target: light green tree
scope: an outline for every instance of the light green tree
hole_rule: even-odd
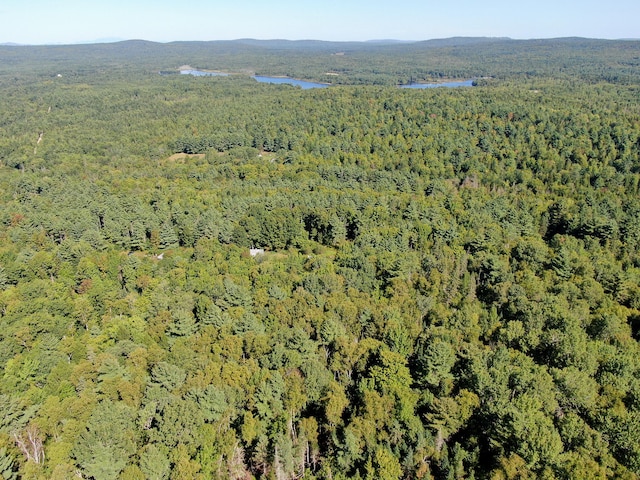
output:
[[[92,477],[96,480],[115,480],[129,462],[129,458],[135,453],[137,436],[135,429],[135,411],[121,402],[104,401],[95,408],[90,417],[85,430],[81,434],[73,448],[72,453],[81,469],[88,477]]]

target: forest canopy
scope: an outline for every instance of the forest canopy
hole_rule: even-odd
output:
[[[159,45],[146,42],[54,47],[0,47],[0,424],[0,477],[7,479],[276,479],[639,478],[640,462],[640,42],[573,39],[518,41],[503,39],[452,39],[438,42],[388,45],[240,41]],[[248,76],[255,73],[332,82],[331,88],[312,90],[257,83]],[[476,78],[474,88],[398,89],[405,82]],[[233,73],[226,78],[159,74],[185,65]]]

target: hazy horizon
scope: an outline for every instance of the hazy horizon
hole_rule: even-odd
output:
[[[350,43],[415,43],[450,39],[457,38],[484,38],[512,40],[516,41],[537,40],[547,40],[571,38],[582,38],[590,40],[633,41],[640,41],[640,37],[632,38],[605,38],[576,36],[554,37],[540,37],[522,38],[454,35],[449,37],[427,38],[412,40],[403,40],[390,38],[386,38],[361,40],[326,40],[314,38],[301,38],[297,39],[283,38],[252,38],[248,37],[227,39],[195,40],[185,39],[165,41],[150,40],[143,38],[105,38],[73,42],[43,43],[34,43],[0,42],[1,46],[55,46],[78,45],[106,44],[133,41],[139,41],[164,44],[183,42],[228,42],[251,41],[262,41],[266,42],[273,41],[304,42]]]
[[[630,39],[640,37],[637,20],[640,16],[640,2],[629,0],[613,0],[607,3],[591,0],[560,2],[548,0],[514,6],[512,2],[497,0],[482,2],[463,0],[452,3],[399,0],[392,3],[379,0],[327,0],[321,3],[296,0],[278,0],[268,3],[252,0],[239,3],[199,0],[138,0],[133,4],[127,0],[95,0],[89,4],[80,0],[5,0],[0,8],[0,44],[49,45],[88,43],[140,39],[156,42],[258,39],[318,40],[323,41],[369,41],[379,39],[414,41],[455,37],[508,37],[514,39],[532,39],[578,37],[605,39]]]

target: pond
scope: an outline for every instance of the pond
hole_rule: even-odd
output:
[[[474,82],[473,78],[468,80],[460,81],[456,81],[437,83],[415,83],[404,85],[400,85],[400,88],[418,89],[435,88],[444,87],[449,88],[468,87],[472,87]]]
[[[288,84],[300,87],[303,89],[326,88],[331,85],[327,84],[300,80],[288,77],[276,77],[255,75],[251,77],[260,83],[281,84]],[[472,87],[475,79],[468,79],[470,80],[443,82],[441,83],[415,83],[404,85],[399,85],[400,88],[417,89],[436,88],[443,87],[447,88],[468,87]],[[197,76],[229,76],[229,73],[204,71],[193,69],[184,69],[179,71],[181,74]]]
[[[180,74],[186,75],[199,76],[229,76],[229,74],[220,72],[214,72],[202,71],[191,69],[187,69],[185,70],[180,70]]]
[[[325,88],[329,86],[328,84],[323,84],[319,83],[300,80],[295,79],[287,77],[280,77],[258,76],[253,76],[252,78],[261,83],[282,84],[288,84],[301,87],[303,89],[321,88]]]
[[[260,83],[283,84],[288,84],[301,87],[302,89],[325,88],[330,85],[320,83],[300,80],[287,77],[280,77],[262,76],[254,75],[253,78]],[[204,71],[193,69],[185,69],[180,70],[180,74],[196,76],[229,76],[229,73]]]

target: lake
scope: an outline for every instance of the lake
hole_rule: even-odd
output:
[[[288,84],[301,87],[302,89],[325,88],[329,86],[328,84],[324,84],[300,80],[287,77],[280,77],[260,76],[252,76],[258,83],[283,84]],[[181,74],[196,76],[229,76],[229,73],[203,71],[192,69],[179,70]]]
[[[329,84],[320,83],[301,80],[285,77],[260,76],[256,75],[251,77],[260,83],[281,84],[287,84],[301,87],[302,89],[325,88],[329,87]],[[474,79],[468,79],[470,80],[445,82],[439,83],[416,83],[405,85],[400,85],[399,88],[418,89],[434,88],[443,87],[447,88],[468,87],[473,86]],[[229,73],[203,71],[192,69],[179,70],[181,74],[197,76],[229,76]]]
[[[189,70],[180,70],[180,74],[196,76],[227,76],[230,74],[219,72],[212,72],[195,70],[191,69],[187,69]]]
[[[467,87],[472,87],[474,80],[470,79],[471,80],[457,81],[437,83],[414,83],[406,85],[400,85],[400,88],[418,89],[435,88],[444,87],[448,88]]]
[[[253,76],[252,78],[261,83],[282,84],[288,84],[301,87],[303,89],[321,88],[325,88],[329,86],[328,84],[323,84],[319,83],[300,80],[295,79],[287,77],[280,77],[258,76]]]

